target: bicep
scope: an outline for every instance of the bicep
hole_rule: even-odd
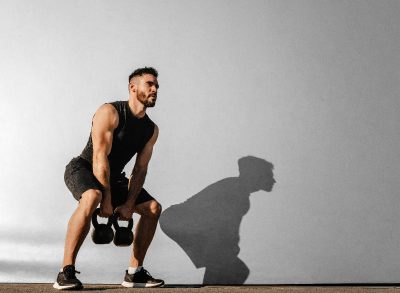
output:
[[[113,132],[116,127],[118,123],[118,116],[113,106],[108,104],[104,104],[96,112],[93,118],[92,131],[93,152],[93,156],[96,157],[100,155],[106,156],[110,153],[112,145],[113,136]]]

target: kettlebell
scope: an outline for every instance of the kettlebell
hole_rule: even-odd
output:
[[[92,239],[95,244],[107,244],[111,242],[113,240],[114,236],[114,232],[112,228],[112,226],[113,216],[109,217],[108,220],[107,224],[99,224],[97,220],[97,217],[100,211],[100,208],[97,208],[94,212],[92,216],[92,222],[94,229],[92,233]]]
[[[133,219],[128,220],[128,226],[126,227],[120,227],[118,223],[118,218],[116,215],[113,219],[113,224],[115,231],[114,244],[121,247],[126,246],[130,246],[133,242],[133,238],[134,236],[132,231],[133,225]]]

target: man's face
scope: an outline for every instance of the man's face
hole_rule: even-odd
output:
[[[134,78],[133,82],[135,83],[136,87],[137,95],[137,99],[146,107],[154,107],[156,102],[158,89],[159,87],[158,82],[156,77],[151,74],[145,74],[141,76],[139,76]]]
[[[276,181],[273,174],[272,170],[266,170],[264,175],[264,179],[263,186],[262,185],[261,189],[268,192],[272,191],[272,189]]]

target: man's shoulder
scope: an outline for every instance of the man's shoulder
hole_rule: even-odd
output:
[[[117,114],[118,110],[118,106],[116,104],[112,103],[104,103],[98,108],[97,112],[101,112],[105,114],[112,115],[113,115]]]
[[[104,103],[99,107],[98,111],[101,110],[112,116],[121,116],[121,115],[126,109],[125,110],[125,105],[127,101],[111,101],[113,102],[108,102]]]
[[[109,103],[103,103],[97,110],[93,117],[93,123],[108,124],[112,125],[114,129],[118,126],[119,122],[119,112],[117,108],[113,105]]]
[[[109,106],[107,107],[112,107],[116,109],[117,111],[122,109],[124,108],[126,103],[128,102],[126,101],[116,100],[118,101],[113,101],[104,103],[102,106],[107,105]]]

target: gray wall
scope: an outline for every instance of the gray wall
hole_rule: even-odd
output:
[[[196,239],[177,232],[185,240],[198,239],[185,249],[159,228],[151,247],[145,265],[153,275],[164,278],[168,283],[203,283],[205,268],[201,264],[196,266],[186,252],[201,247],[204,238],[209,248],[218,246],[210,235],[225,235],[217,214],[226,214],[229,206],[241,207],[236,195],[249,207],[231,218],[235,227],[236,262],[246,283],[399,282],[399,192],[400,158],[398,154],[400,113],[399,87],[400,1],[390,1],[54,1],[2,0],[0,12],[0,126],[0,162],[2,169],[0,179],[0,282],[52,282],[60,266],[67,222],[76,204],[63,182],[64,167],[72,157],[79,154],[88,139],[92,114],[103,102],[127,99],[127,77],[136,66],[153,65],[160,71],[160,90],[157,106],[147,112],[161,129],[145,185],[169,212],[186,202],[200,201],[198,219],[207,222],[214,234],[202,234]],[[129,248],[95,247],[88,238],[80,253],[77,266],[82,282],[116,283],[121,281],[129,259]],[[216,183],[237,181],[239,159],[249,155],[273,163],[276,183],[271,192],[240,193],[232,183],[212,189]],[[219,192],[232,193],[231,200],[220,201]],[[221,279],[230,280],[237,272],[227,267],[227,275]],[[206,202],[214,197],[218,205],[207,208]],[[193,232],[199,227],[192,223]]]

